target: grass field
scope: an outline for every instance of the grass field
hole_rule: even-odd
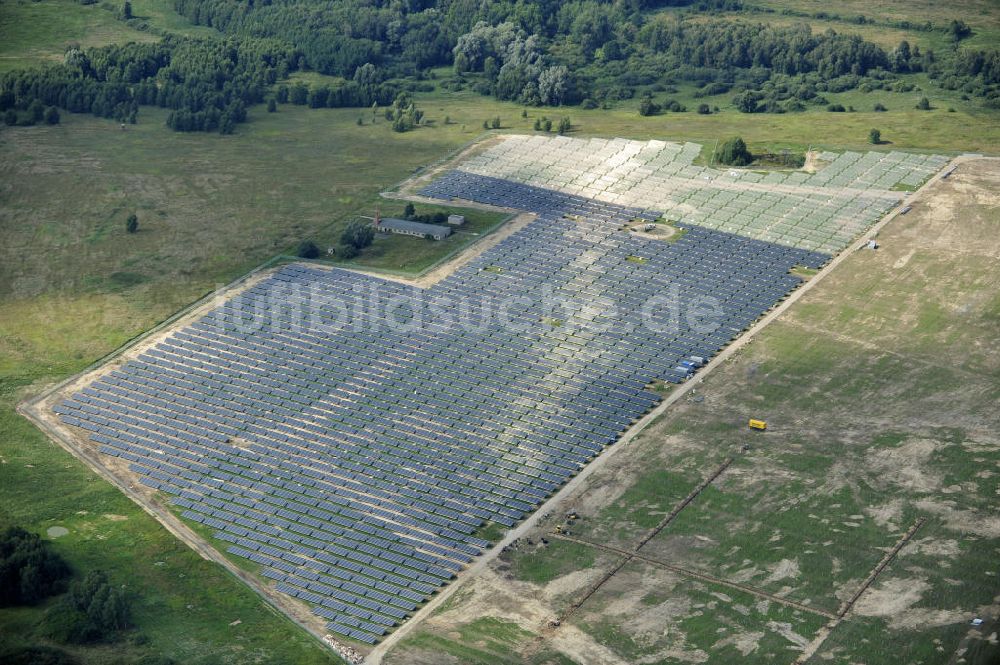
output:
[[[511,216],[504,213],[492,212],[478,209],[416,204],[415,210],[418,215],[440,213],[464,215],[467,221],[460,227],[453,227],[451,236],[439,241],[433,241],[402,235],[377,233],[371,246],[367,248],[357,257],[346,263],[332,260],[335,265],[360,266],[369,269],[408,274],[420,273],[447,256],[451,256],[472,244],[503,224]],[[393,217],[403,218],[405,203],[374,196],[371,201],[361,204],[356,215],[350,217],[363,223],[370,223],[377,205],[383,218]],[[343,220],[338,220],[327,228],[321,230],[313,236],[321,249],[336,248],[344,224]]]
[[[973,28],[973,35],[962,42],[966,45],[977,48],[987,48],[996,46],[996,38],[1000,33],[1000,6],[991,0],[966,0],[960,5],[936,2],[932,0],[890,0],[874,3],[857,0],[838,0],[834,3],[817,0],[757,0],[746,5],[765,7],[780,13],[787,10],[802,12],[812,15],[822,12],[839,15],[846,18],[862,16],[884,28],[886,23],[892,21],[908,21],[914,24],[931,22],[935,28],[946,28],[953,19],[961,19]]]
[[[469,92],[416,94],[430,125],[397,135],[382,118],[371,126],[367,109],[312,110],[284,105],[273,115],[256,106],[233,137],[168,132],[163,111],[143,107],[135,127],[68,113],[59,127],[0,128],[0,525],[18,524],[43,534],[52,525],[70,529],[54,546],[79,571],[102,567],[134,593],[136,629],[129,644],[75,649],[82,663],[135,662],[145,654],[162,654],[180,663],[330,663],[333,657],[220,569],[202,559],[13,412],[16,401],[80,370],[210,290],[307,238],[329,243],[350,217],[367,212],[381,191],[481,134],[482,120],[500,115],[504,131],[529,132],[536,116],[571,116],[575,134],[706,142],[738,134],[756,148],[866,148],[869,128],[881,128],[886,149],[1000,153],[1000,123],[974,101],[932,94],[933,112],[913,109],[922,92],[828,95],[859,112],[746,115],[732,109],[729,95],[695,101],[691,87],[674,94],[693,111],[642,118],[633,99],[611,110],[523,109]],[[874,561],[916,512],[933,518],[876,591],[908,599],[900,609],[913,622],[945,621],[995,592],[996,536],[973,497],[993,493],[996,421],[976,406],[998,398],[996,345],[985,344],[1000,318],[993,267],[999,254],[981,240],[996,237],[996,227],[939,221],[933,229],[894,226],[914,252],[899,270],[888,267],[906,257],[883,238],[885,264],[840,272],[847,283],[830,285],[830,300],[799,303],[800,320],[775,329],[730,371],[735,385],[753,384],[753,398],[741,404],[729,390],[683,408],[641,444],[660,465],[645,474],[619,470],[632,484],[604,476],[575,534],[624,547],[652,525],[739,441],[747,412],[767,411],[772,422],[804,422],[765,436],[782,444],[751,451],[695,510],[649,545],[713,576],[739,572],[744,549],[765,566],[752,581],[831,608],[840,589]],[[670,578],[646,563],[633,562],[559,633],[535,645],[538,627],[616,557],[553,541],[551,550],[537,546],[513,552],[444,615],[455,630],[417,632],[395,658],[438,663],[443,652],[462,662],[568,663],[661,653],[684,660],[709,647],[763,662],[797,653],[788,650],[819,627],[815,616],[704,583]],[[116,19],[116,2],[85,6],[70,0],[1,0],[0,5],[0,71],[60,60],[68,44],[88,46],[158,39],[163,32],[216,36],[173,13],[169,0],[132,0],[136,29]],[[832,634],[819,656],[845,662],[879,643],[872,664],[904,651],[926,661],[964,637],[958,624],[920,632],[889,629],[885,605],[872,604]],[[807,479],[843,473],[836,459],[848,444],[878,468],[881,449],[909,454],[917,432],[920,467],[895,478],[861,474],[866,484],[817,497]],[[443,244],[398,237],[380,238],[356,265],[417,273],[473,238],[459,234]],[[953,8],[930,1],[873,3],[839,0],[837,13],[948,22]],[[43,608],[0,610],[0,650],[31,642]],[[1000,33],[997,3],[978,0],[960,12],[976,33],[966,44],[986,46]],[[797,561],[800,577],[768,581],[771,566],[816,543],[817,552]],[[740,509],[749,500],[774,505],[791,498],[803,509],[757,515]],[[888,45],[911,32],[861,25],[855,31]],[[503,217],[471,212],[466,233],[483,233]],[[811,11],[831,10],[826,2],[767,3]],[[918,476],[933,478],[928,493],[900,487]],[[702,117],[692,110],[701,101],[720,106],[722,113]],[[887,406],[913,400],[903,425]],[[124,234],[124,218],[136,210],[140,232]],[[965,220],[969,210],[943,207],[939,217]],[[752,534],[779,532],[782,539],[766,546]],[[945,429],[927,424],[943,412],[952,414]],[[906,491],[900,506],[872,502]],[[868,516],[857,527],[835,526],[856,514]],[[939,43],[940,37],[917,32],[914,43]],[[866,505],[892,518],[880,526]],[[937,300],[922,300],[923,289],[939,288]],[[301,72],[296,77],[313,84],[327,79]],[[805,349],[797,343],[805,329],[813,340]],[[889,113],[869,112],[875,101],[887,105]],[[985,206],[988,196],[977,192],[971,204]],[[843,22],[812,22],[845,31]],[[973,653],[989,649],[972,640]],[[648,623],[629,623],[646,612]],[[468,620],[476,606],[484,618]]]
[[[131,41],[153,41],[157,37],[132,28],[118,20],[110,8],[98,4],[83,5],[73,0],[3,0],[0,4],[0,73],[14,69],[28,67],[44,62],[61,62],[64,53],[72,43],[85,47],[95,47]]]
[[[450,654],[448,631],[461,630],[465,616],[503,617],[531,634],[509,647],[525,661],[538,650],[554,650],[579,663],[691,662],[793,662],[919,517],[927,520],[826,640],[812,645],[810,663],[943,663],[967,649],[967,663],[995,663],[996,649],[987,638],[996,628],[1000,526],[994,508],[1000,465],[996,404],[1000,397],[998,230],[1000,163],[968,163],[880,233],[881,250],[856,252],[800,301],[596,473],[540,526],[497,560],[440,614],[431,617],[389,654],[387,663],[435,662],[422,646],[431,641]],[[664,529],[557,629],[547,626],[621,559],[603,548],[629,549],[728,456],[735,461]],[[769,421],[766,434],[746,429],[750,416]],[[970,633],[968,622],[976,615],[995,623]],[[552,532],[557,525],[570,530],[575,542],[560,541]],[[567,522],[562,514],[571,509],[581,517]]]

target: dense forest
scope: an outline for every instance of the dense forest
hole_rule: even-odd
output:
[[[246,116],[249,105],[292,102],[317,107],[390,105],[405,91],[420,90],[432,67],[449,66],[453,74],[437,83],[444,89],[469,88],[496,98],[536,106],[584,105],[588,109],[647,94],[639,110],[652,113],[660,109],[647,95],[680,84],[695,84],[700,97],[731,93],[734,106],[741,112],[792,112],[827,103],[823,92],[913,89],[901,76],[924,71],[942,87],[983,98],[986,105],[1000,109],[1000,51],[973,51],[960,46],[971,30],[958,20],[946,26],[922,25],[919,30],[941,30],[953,38],[953,48],[939,54],[902,43],[890,50],[856,36],[827,31],[816,35],[806,23],[784,27],[713,16],[720,11],[741,11],[739,0],[666,1],[644,0],[527,0],[488,2],[456,0],[175,0],[175,9],[194,23],[213,27],[226,37],[212,41],[169,37],[157,44],[133,44],[67,52],[64,64],[6,74],[0,81],[0,110],[8,123],[58,122],[57,108],[135,122],[138,107],[146,105],[172,109],[166,123],[175,130],[231,132]],[[309,89],[281,84],[295,70],[311,70],[341,78],[342,83]],[[686,6],[687,16],[655,10],[678,5]]]

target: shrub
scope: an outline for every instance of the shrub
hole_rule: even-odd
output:
[[[653,101],[652,97],[646,96],[641,99],[639,107],[639,114],[645,117],[655,115],[661,111],[661,107]]]
[[[871,129],[869,133],[869,143],[876,145],[881,144],[881,137],[880,130],[876,129]]]
[[[711,109],[708,104],[704,103],[700,103],[697,108],[697,113],[706,115],[712,113]]]
[[[0,654],[0,661],[8,665],[78,665],[79,661],[69,653],[57,648],[45,646],[30,646]]]
[[[830,112],[845,112],[846,110],[844,106],[840,104],[830,104],[826,109]]]
[[[312,259],[318,258],[320,255],[320,248],[312,241],[308,240],[304,240],[300,242],[296,251],[296,255],[301,258]]]
[[[886,112],[888,109],[881,103],[876,103],[873,107],[873,111],[876,112]]]
[[[130,624],[130,609],[128,600],[123,589],[112,586],[103,571],[90,571],[83,579],[72,584],[67,594],[46,612],[43,622],[43,632],[50,638],[63,643],[89,643],[106,639],[118,631],[126,630]]]
[[[749,151],[745,143],[741,137],[734,137],[727,140],[723,145],[719,147],[715,154],[716,160],[725,165],[741,166],[745,166],[749,164],[753,161],[753,156]]]
[[[922,110],[929,110],[932,108],[929,99],[926,97],[922,97],[918,102],[915,109]]]
[[[347,260],[352,259],[360,254],[360,250],[349,244],[342,244],[336,248],[336,257]]]

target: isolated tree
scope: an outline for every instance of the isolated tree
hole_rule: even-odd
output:
[[[548,68],[541,72],[538,78],[538,94],[542,104],[554,106],[561,105],[566,97],[570,86],[570,76],[567,67],[561,65]]]
[[[289,95],[289,101],[295,105],[305,105],[308,99],[309,93],[308,87],[301,83],[297,83],[290,88]]]
[[[373,242],[375,230],[372,225],[359,221],[352,221],[343,231],[340,238],[341,244],[352,246],[358,250],[363,249],[368,246]]]
[[[886,112],[887,108],[881,103],[876,103],[873,107],[873,111],[876,112]]]
[[[542,129],[546,132],[550,132],[553,124],[552,120],[546,117],[542,119]]]
[[[569,117],[564,117],[560,119],[558,126],[558,134],[563,135],[570,131],[572,126],[571,121]]]
[[[758,111],[758,106],[759,98],[758,94],[748,90],[737,95],[733,99],[733,104],[740,112],[747,113],[754,113]]]
[[[136,213],[130,213],[127,218],[126,223],[126,231],[131,234],[132,233],[136,233],[138,229],[138,219]]]
[[[63,612],[70,613],[62,619],[69,619],[74,625],[61,626],[66,641],[77,642],[98,641],[113,632],[127,629],[130,624],[130,609],[128,599],[123,589],[111,585],[105,573],[101,571],[89,571],[84,578],[71,584],[69,591],[59,604]]]
[[[27,108],[28,115],[32,122],[38,122],[42,120],[44,116],[45,107],[40,100],[35,98]]]
[[[133,18],[131,2],[126,0],[123,5],[121,14],[124,20],[129,20]]]
[[[540,131],[542,128],[542,122],[541,118],[536,118],[534,122],[533,127],[535,131]],[[15,122],[16,120],[16,114],[15,116]]]
[[[404,219],[411,220],[416,216],[414,204],[408,201],[404,209]]]
[[[373,89],[380,81],[380,74],[374,64],[370,63],[365,63],[357,68],[354,73],[353,80],[363,88],[369,90]]]
[[[916,107],[919,110],[931,110],[931,105],[929,99],[926,97],[922,97],[917,104]]]
[[[660,112],[661,107],[653,101],[652,96],[646,95],[641,99],[639,107],[639,114],[644,117],[654,115]]]
[[[869,133],[869,143],[876,145],[881,144],[881,137],[880,130],[872,128]]]
[[[741,137],[734,137],[729,139],[718,148],[715,155],[716,160],[725,165],[742,166],[748,165],[753,161],[753,157],[746,145],[744,141]]]
[[[709,105],[705,103],[701,103],[697,108],[697,114],[711,114],[711,109]]]
[[[492,120],[491,123],[491,127],[494,129],[499,129],[501,126],[501,120],[499,116],[495,116]]]
[[[226,113],[221,116],[219,123],[219,134],[228,135],[233,133],[235,129],[235,122],[230,114]]]
[[[268,99],[267,106],[267,110],[269,113],[273,113],[277,111],[277,103],[274,97]]]
[[[947,29],[947,33],[951,37],[953,41],[959,41],[971,35],[973,30],[962,20],[952,20]]]
[[[296,253],[298,257],[309,259],[314,259],[320,256],[320,252],[319,247],[312,241],[308,240],[304,240],[299,243]]]

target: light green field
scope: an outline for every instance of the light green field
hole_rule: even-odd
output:
[[[0,73],[14,69],[28,67],[45,62],[60,62],[69,45],[76,44],[85,47],[95,47],[131,41],[154,41],[157,37],[132,28],[118,20],[112,11],[99,4],[82,5],[72,0],[3,0],[0,4]]]
[[[752,151],[786,148],[804,150],[809,147],[828,149],[929,151],[954,154],[963,152],[1000,153],[1000,123],[996,122],[998,112],[983,110],[979,103],[929,94],[933,110],[917,111],[915,106],[925,92],[896,93],[883,91],[825,94],[829,102],[856,106],[856,113],[830,113],[824,107],[811,107],[803,113],[771,114],[747,114],[736,111],[731,104],[732,94],[696,99],[692,87],[681,87],[677,93],[656,93],[657,99],[674,98],[689,107],[687,112],[643,117],[638,114],[639,99],[618,102],[612,110],[569,108],[561,109],[527,108],[528,118],[521,118],[522,107],[496,101],[469,91],[419,94],[415,97],[431,118],[474,118],[478,121],[465,129],[481,131],[482,120],[499,114],[504,132],[532,133],[534,120],[542,115],[556,119],[568,115],[573,122],[572,136],[618,136],[636,139],[689,140],[712,146],[715,142],[736,135],[742,136]],[[720,114],[698,115],[694,110],[700,102],[720,106]],[[880,128],[885,144],[873,147],[867,142],[870,128]],[[890,110],[883,113],[872,112],[873,105],[880,102]],[[925,83],[920,76],[910,76],[918,84]]]
[[[929,21],[936,27],[946,27],[954,19],[961,19],[973,28],[974,35],[962,41],[963,45],[978,48],[991,48],[996,46],[996,38],[1000,31],[1000,6],[992,0],[964,0],[960,5],[937,2],[933,0],[891,0],[875,3],[858,0],[838,0],[834,3],[817,0],[758,0],[747,5],[770,8],[779,13],[788,9],[813,15],[819,12],[825,12],[846,18],[862,16],[877,23],[878,27],[892,29],[883,24],[892,21],[909,21],[914,24],[921,24]]]
[[[133,23],[146,26],[149,31],[157,34],[170,33],[200,37],[217,37],[220,33],[210,27],[191,24],[187,19],[174,11],[172,0],[131,0],[133,17]]]

